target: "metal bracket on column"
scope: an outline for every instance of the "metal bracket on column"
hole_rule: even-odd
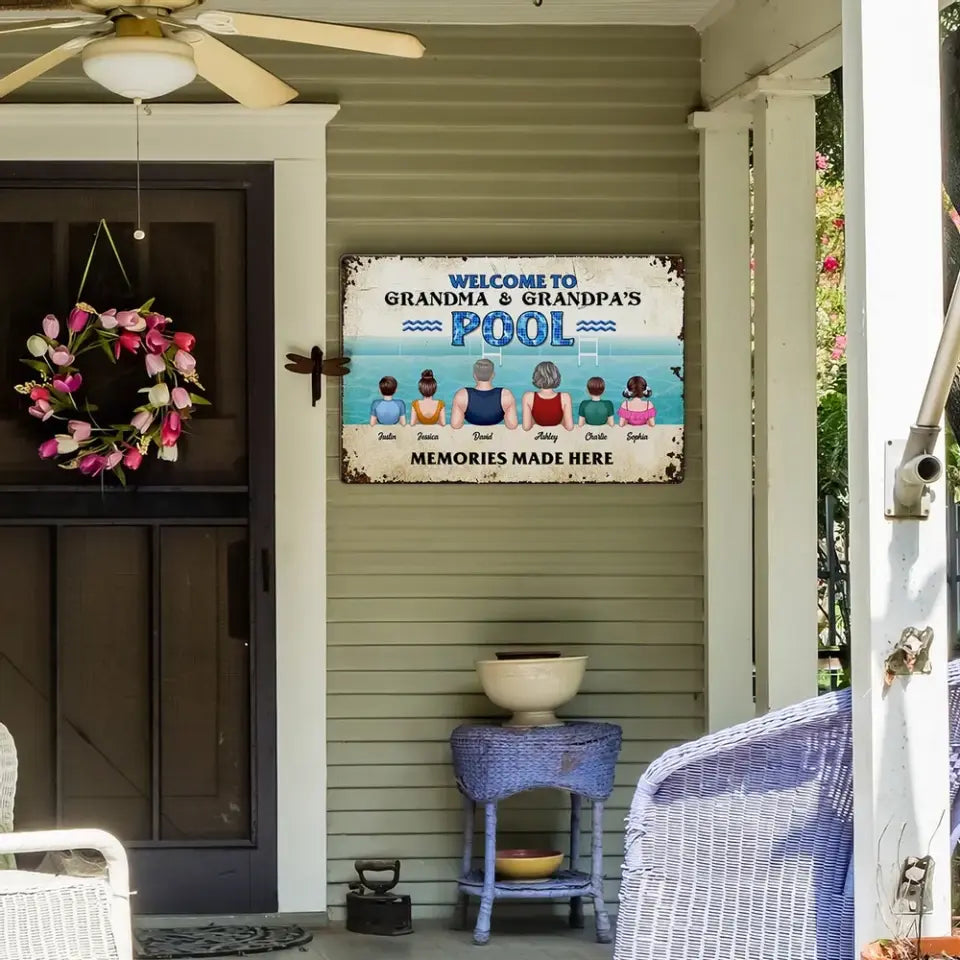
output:
[[[929,516],[931,499],[929,484],[938,480],[943,468],[938,458],[926,453],[913,454],[907,450],[925,445],[912,436],[910,440],[888,440],[885,446],[884,468],[885,516],[890,519],[925,519]],[[928,442],[932,446],[939,433],[939,427],[931,430],[933,435]],[[914,431],[921,429],[914,427]]]
[[[922,857],[907,857],[903,863],[893,912],[900,915],[917,915],[931,912],[932,906],[930,892],[932,888],[932,875],[935,861],[929,856]]]

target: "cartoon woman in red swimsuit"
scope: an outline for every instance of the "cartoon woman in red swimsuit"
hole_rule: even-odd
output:
[[[651,391],[648,387],[647,382],[642,376],[634,376],[628,379],[626,388],[623,392],[624,399],[618,411],[619,423],[620,427],[629,426],[655,426],[656,409],[653,403],[648,399],[651,395]]]
[[[561,375],[557,366],[552,362],[544,361],[535,366],[531,382],[537,390],[524,393],[522,400],[522,421],[524,431],[530,431],[534,425],[544,427],[553,427],[561,425],[568,431],[572,431],[574,427],[571,394],[556,391],[561,381]]]

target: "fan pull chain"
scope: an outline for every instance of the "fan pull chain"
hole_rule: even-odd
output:
[[[133,235],[135,240],[142,241],[146,236],[141,224],[141,171],[140,148],[140,120],[141,108],[146,116],[150,116],[150,107],[143,105],[141,98],[135,98],[134,102],[136,114],[136,183],[137,205],[137,225]]]

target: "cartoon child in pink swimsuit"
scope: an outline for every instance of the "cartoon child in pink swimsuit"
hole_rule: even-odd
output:
[[[651,391],[648,387],[647,382],[642,376],[633,376],[628,380],[626,388],[623,392],[624,399],[618,411],[619,423],[620,427],[629,426],[655,426],[656,409],[653,403],[648,399],[651,395]]]

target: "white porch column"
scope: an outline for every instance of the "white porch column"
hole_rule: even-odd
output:
[[[830,89],[827,80],[779,81],[759,77],[750,90],[755,106],[754,150],[755,328],[755,466],[754,549],[757,712],[761,713],[817,695],[817,565],[815,275],[815,98]]]
[[[705,625],[708,729],[714,732],[753,717],[752,528],[752,430],[749,148],[750,113],[698,112],[691,115],[689,125],[700,132],[702,360],[704,374],[703,415],[705,490]]]
[[[933,856],[932,913],[923,918],[923,933],[935,936],[950,933],[950,877],[946,658],[948,649],[945,585],[944,484],[939,482],[928,521],[884,519],[884,449],[889,440],[904,439],[917,413],[942,325],[940,104],[937,0],[913,0],[907,7],[876,0],[843,0],[843,21],[846,177],[847,300],[851,554],[856,948],[876,938],[916,932],[916,917],[897,915],[893,909],[898,872],[905,856]],[[934,628],[931,675],[895,679],[884,696],[884,659],[908,626]],[[910,175],[904,177],[902,131],[909,131]]]

